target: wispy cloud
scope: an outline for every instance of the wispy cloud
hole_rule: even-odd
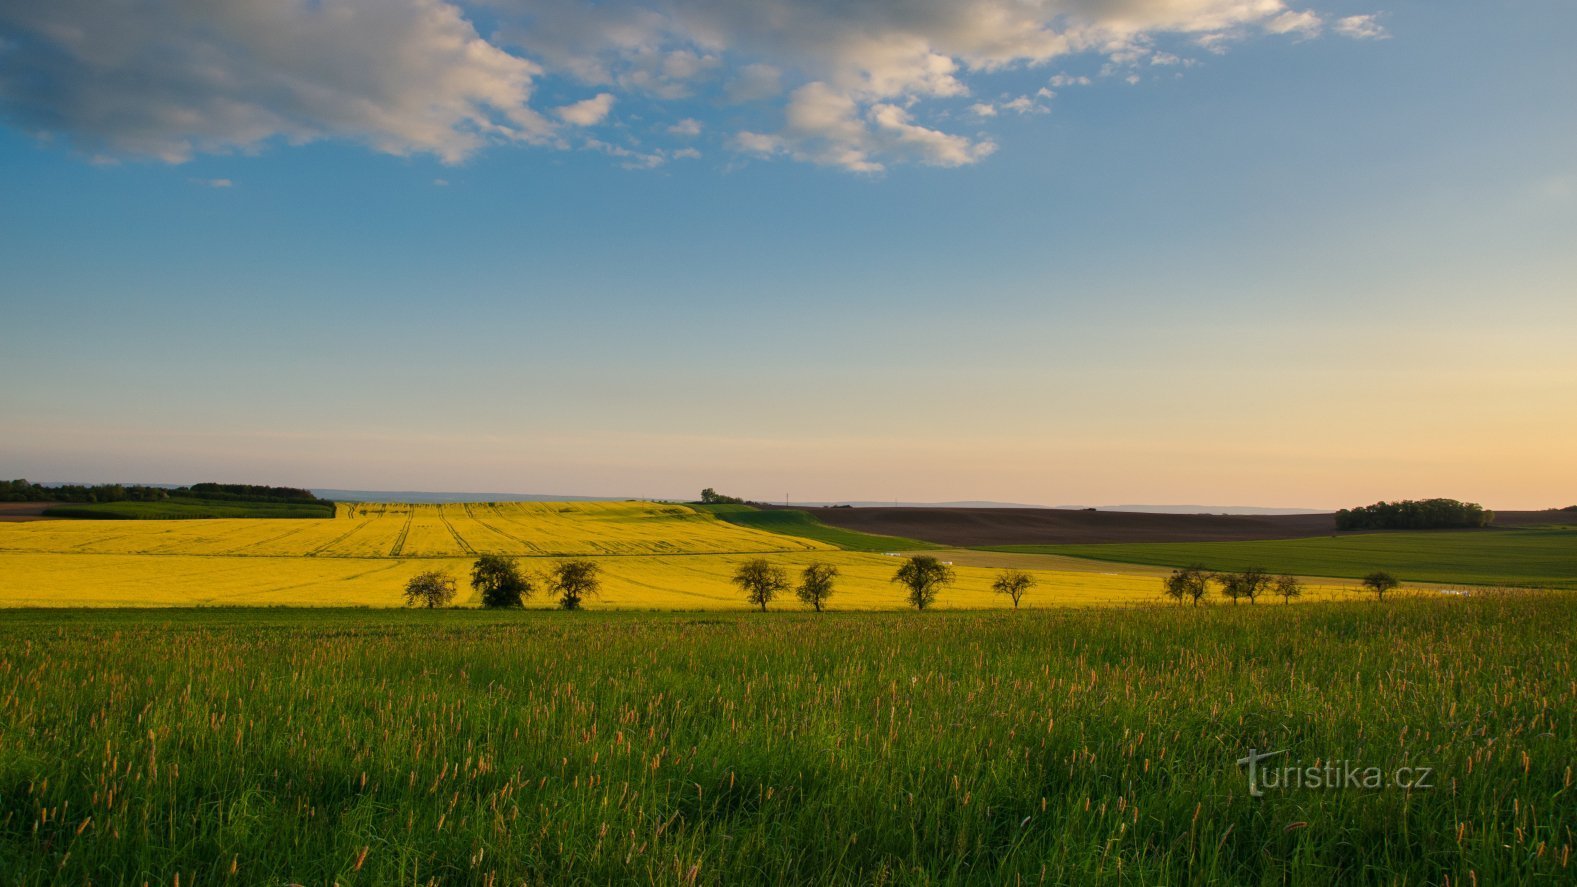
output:
[[[489,145],[523,143],[566,149],[577,146],[575,130],[605,124],[617,102],[638,103],[642,114],[674,113],[652,129],[683,141],[703,135],[751,155],[790,157],[858,172],[878,171],[895,162],[962,166],[989,156],[996,145],[989,135],[942,130],[946,121],[1043,110],[1035,99],[988,102],[972,98],[972,85],[992,73],[1086,55],[1104,64],[1105,76],[1133,81],[1143,66],[1189,64],[1189,53],[1216,52],[1260,34],[1314,37],[1328,31],[1361,40],[1388,36],[1374,14],[1335,18],[1277,0],[653,0],[354,0],[197,2],[66,0],[0,0],[0,111],[27,129],[66,137],[91,157],[156,157],[178,163],[199,154],[258,150],[267,144],[349,139],[391,154],[428,154],[455,164]],[[706,108],[745,107],[760,126],[702,124]],[[569,103],[537,105],[544,82],[558,95],[595,94]],[[1058,74],[1051,87],[1089,84],[1090,77]]]

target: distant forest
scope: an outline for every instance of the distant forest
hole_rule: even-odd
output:
[[[19,479],[10,481],[0,481],[0,502],[60,502],[83,503],[134,502],[160,502],[172,499],[244,502],[262,502],[330,504],[304,489],[245,484],[200,483],[185,487],[166,488],[142,485],[110,484],[88,485],[42,485]]]
[[[1494,520],[1494,513],[1475,503],[1467,503],[1452,499],[1438,498],[1425,500],[1409,500],[1394,502],[1381,502],[1368,506],[1341,510],[1336,513],[1337,529],[1344,530],[1478,528],[1487,526]]]

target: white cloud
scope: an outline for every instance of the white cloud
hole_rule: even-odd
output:
[[[693,118],[685,118],[667,127],[666,131],[673,135],[688,138],[692,138],[699,135],[703,131],[703,126],[700,121]]]
[[[981,117],[993,117],[997,115],[997,110],[995,106],[989,103],[982,102],[973,104],[968,108],[975,115]]]
[[[211,179],[194,179],[193,182],[210,188],[219,189],[227,189],[233,187],[233,180],[226,178],[213,178]]]
[[[1048,113],[1050,109],[1028,96],[1021,95],[1002,104],[1002,109],[1012,111],[1018,114],[1035,114]]]
[[[1308,11],[1287,11],[1269,20],[1265,26],[1267,31],[1274,34],[1295,34],[1308,37],[1317,35],[1323,27],[1323,21],[1319,15]]]
[[[601,123],[610,113],[615,97],[610,93],[601,93],[593,97],[573,103],[555,108],[554,113],[562,120],[574,126],[587,127]]]
[[[552,129],[527,105],[538,66],[482,40],[458,7],[441,0],[322,0],[312,3],[247,0],[102,3],[97,0],[4,1],[0,3],[1,44],[11,44],[0,67],[0,103],[22,126],[42,133],[63,133],[89,152],[184,161],[199,152],[249,151],[277,138],[296,144],[327,138],[348,138],[392,154],[429,153],[455,163],[490,141],[547,141]]]
[[[1377,14],[1347,16],[1336,21],[1335,26],[1336,32],[1345,36],[1356,39],[1387,39],[1389,35],[1385,28],[1379,23]]]
[[[983,73],[1080,57],[1104,64],[1103,75],[1133,81],[1142,66],[1193,64],[1192,53],[1215,52],[1264,33],[1313,37],[1326,28],[1356,39],[1387,36],[1373,14],[1330,21],[1280,0],[602,0],[192,0],[0,0],[0,114],[40,134],[65,135],[92,156],[156,156],[176,163],[201,152],[252,151],[271,143],[347,138],[393,154],[427,153],[455,163],[487,145],[516,142],[571,148],[574,128],[601,124],[621,98],[643,116],[656,109],[649,130],[682,140],[700,136],[701,109],[746,104],[739,113],[769,115],[730,139],[735,149],[870,172],[898,161],[962,166],[990,154],[989,137],[945,133],[929,126],[947,115],[929,110],[934,99],[965,98]],[[533,89],[544,80],[597,92],[593,98],[545,110],[532,108]],[[976,123],[1007,109],[1028,114],[1043,107],[1024,96],[1022,104],[973,101]],[[1052,89],[1091,83],[1091,77],[1058,73],[1047,82]],[[657,151],[636,151],[620,161],[647,164]],[[471,22],[487,22],[485,38]]]

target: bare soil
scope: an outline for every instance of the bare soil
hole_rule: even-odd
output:
[[[0,502],[0,522],[13,522],[54,519],[45,517],[42,513],[47,508],[60,503],[46,502]]]
[[[1336,535],[1333,514],[1281,515],[1158,514],[1133,512],[1011,508],[887,507],[803,508],[827,525],[860,532],[905,537],[954,546],[1230,541],[1299,538]],[[1577,522],[1571,512],[1498,512],[1495,527],[1508,527]]]

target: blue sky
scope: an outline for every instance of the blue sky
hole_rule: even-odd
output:
[[[1338,506],[1403,496],[1454,495],[1502,508],[1571,505],[1577,385],[1577,63],[1566,45],[1577,11],[1570,3],[1280,3],[1275,0],[1082,0],[1036,4],[614,2],[596,19],[576,4],[327,1],[215,22],[182,2],[147,7],[149,35],[86,15],[74,1],[39,8],[0,0],[0,303],[6,322],[0,470],[34,479],[231,480],[341,487],[679,496],[705,485],[761,497]],[[344,12],[344,28],[309,19]]]

